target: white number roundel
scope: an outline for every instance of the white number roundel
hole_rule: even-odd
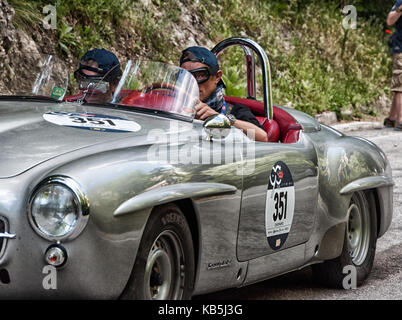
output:
[[[48,112],[43,115],[43,118],[47,121],[58,125],[90,130],[96,131],[109,132],[135,132],[140,130],[141,126],[134,121],[121,118],[98,114],[78,113],[56,112]]]
[[[291,229],[293,219],[295,202],[295,194],[293,180],[289,169],[284,162],[278,161],[271,170],[267,193],[265,214],[266,230],[266,234],[269,246],[274,250],[280,249],[284,244]]]

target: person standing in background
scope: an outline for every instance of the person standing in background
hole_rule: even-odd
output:
[[[400,19],[402,12],[402,0],[397,0],[395,4],[389,13],[386,21],[388,26],[391,26],[395,24],[396,29],[394,34],[392,37],[392,44],[393,66],[392,81],[391,90],[394,94],[393,100],[390,112],[388,117],[384,119],[384,126],[389,127],[394,127],[395,129],[402,130],[402,19]]]

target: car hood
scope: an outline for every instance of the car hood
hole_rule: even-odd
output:
[[[63,154],[102,143],[109,143],[126,138],[144,136],[143,144],[147,143],[146,135],[150,130],[155,128],[169,130],[172,121],[189,125],[190,123],[142,114],[130,111],[125,111],[102,107],[64,103],[0,100],[0,178],[5,178],[15,176],[43,162]],[[110,121],[115,125],[111,130],[99,127],[99,117]],[[71,127],[71,117],[75,118],[75,127]],[[88,124],[88,116],[95,116],[90,119],[94,125]],[[85,122],[80,126],[80,121]]]

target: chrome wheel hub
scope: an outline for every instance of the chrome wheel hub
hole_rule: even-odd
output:
[[[356,199],[357,201],[353,200],[348,210],[347,235],[346,233],[347,239],[348,251],[353,263],[356,265],[362,265],[367,256],[369,246],[370,236],[370,219],[368,210],[364,207],[360,199]]]
[[[184,260],[182,247],[178,236],[172,231],[164,231],[155,240],[148,255],[144,276],[146,295],[148,299],[160,300],[173,299],[180,299],[183,293],[183,287],[185,275],[183,271],[185,265],[181,262]]]

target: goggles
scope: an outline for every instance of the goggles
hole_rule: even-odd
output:
[[[196,80],[198,84],[201,84],[209,80],[209,79],[211,75],[209,68],[205,67],[201,67],[203,68],[191,69],[193,70],[188,70],[193,76]]]
[[[98,91],[104,94],[108,92],[109,88],[109,82],[104,81],[104,77],[102,76],[95,75],[93,76],[84,74],[80,69],[76,71],[75,70],[74,76],[78,83],[79,90],[83,91],[85,90],[89,90]]]
[[[87,79],[84,79],[78,82],[79,90],[83,91],[85,90],[89,90],[98,91],[102,93],[103,94],[107,93],[109,88],[109,83],[104,81],[99,81]]]

